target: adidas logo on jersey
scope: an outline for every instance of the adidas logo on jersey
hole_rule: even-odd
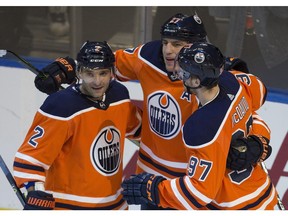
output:
[[[235,95],[229,94],[226,95],[230,98],[231,101],[234,99]]]

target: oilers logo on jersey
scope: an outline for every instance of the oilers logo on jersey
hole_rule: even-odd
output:
[[[118,171],[120,163],[120,134],[118,130],[114,127],[113,126],[109,126],[102,129],[96,137],[92,144],[90,154],[92,163],[95,169],[103,175],[105,176],[109,176],[113,175]]]
[[[181,127],[181,116],[180,109],[177,102],[171,95],[166,92],[162,91],[156,91],[148,96],[148,112],[150,128],[158,135],[166,139],[170,139],[174,137],[178,134]]]

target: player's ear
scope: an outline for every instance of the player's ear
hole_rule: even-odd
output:
[[[82,77],[83,71],[79,68],[76,72],[76,76],[80,79],[82,79]]]
[[[199,77],[195,76],[193,76],[189,79],[191,79],[191,83],[192,85],[190,86],[194,87],[197,87],[201,85],[201,81],[200,81]]]

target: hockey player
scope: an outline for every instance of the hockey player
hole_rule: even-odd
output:
[[[259,163],[237,172],[226,168],[226,163],[231,141],[245,137],[249,139],[263,139],[263,143],[267,141],[264,137],[251,135],[252,119],[253,111],[258,109],[262,103],[262,91],[258,86],[258,79],[251,74],[239,73],[233,74],[223,70],[224,58],[219,49],[211,44],[198,42],[193,44],[189,47],[185,47],[180,51],[178,59],[179,66],[176,70],[179,78],[183,81],[186,91],[196,95],[200,103],[199,108],[188,118],[183,127],[183,139],[185,146],[187,162],[186,175],[178,178],[167,180],[162,176],[145,173],[138,174],[123,182],[123,193],[129,204],[150,203],[167,208],[184,209],[224,209],[228,210],[241,209],[266,209],[273,210],[277,203],[276,191],[269,177]]]
[[[173,73],[174,61],[178,53],[182,47],[189,43],[199,41],[206,41],[206,32],[203,24],[201,20],[197,15],[189,16],[181,14],[176,14],[167,20],[161,28],[161,40],[153,41],[131,49],[119,50],[115,52],[116,58],[117,78],[122,81],[135,80],[139,81],[143,90],[143,111],[142,134],[137,165],[137,174],[144,171],[162,176],[168,179],[185,175],[187,164],[181,133],[181,127],[194,110],[198,109],[198,102],[194,95],[183,91],[183,86],[181,81],[175,77]],[[252,141],[251,145],[255,147],[255,154],[251,154],[247,155],[247,152],[240,152],[236,149],[231,149],[228,166],[233,169],[242,169],[258,161],[263,154],[263,146],[261,142],[256,143]],[[36,78],[35,83],[36,87],[42,92],[51,93],[58,90],[60,84],[70,81],[72,73],[61,70],[53,72],[48,70],[44,73],[49,74],[48,79],[43,80],[39,77]],[[259,117],[259,121],[254,122],[262,133],[270,135],[268,129]],[[236,68],[242,63],[230,59],[228,65],[231,68]],[[140,209],[153,209],[158,207],[143,204]],[[266,87],[260,83],[265,95]],[[63,76],[59,80],[59,74],[67,74]],[[245,142],[251,142],[248,138]]]
[[[49,96],[37,112],[24,141],[16,153],[14,164],[14,176],[18,186],[28,188],[27,203],[24,208],[28,210],[69,209],[78,209],[82,210],[91,209],[113,209],[118,210],[127,209],[128,205],[122,198],[120,191],[122,179],[124,137],[135,139],[139,138],[139,133],[141,126],[141,111],[131,103],[127,88],[113,79],[115,57],[107,42],[87,42],[82,46],[77,56],[77,76],[83,82],[74,84],[63,90]],[[75,66],[74,60],[70,58],[56,60],[54,64],[46,66],[52,71],[60,65],[68,70]]]

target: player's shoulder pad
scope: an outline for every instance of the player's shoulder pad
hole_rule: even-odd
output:
[[[115,80],[112,80],[110,84],[109,88],[106,93],[106,100],[109,104],[123,100],[130,99],[129,91],[128,90],[126,86],[125,86],[121,83]]]
[[[79,97],[79,93],[75,90],[73,90],[73,85],[65,89],[52,94],[47,97],[43,104],[40,108],[42,111],[48,114],[59,117],[66,118],[82,110],[92,107],[88,100],[87,99],[83,97]]]
[[[246,89],[252,97],[253,104],[253,108],[254,110],[258,110],[264,103],[266,100],[268,91],[266,86],[264,82],[256,76],[252,74],[248,74],[238,71],[230,71],[237,79],[239,83],[242,87]]]
[[[218,132],[221,128],[222,122],[226,120],[225,117],[232,103],[236,97],[240,85],[232,74],[229,75],[229,72],[227,72],[225,84],[227,85],[221,85],[219,82],[220,91],[217,97],[213,101],[194,112],[187,120],[183,127],[183,136],[185,144],[191,148],[195,147],[199,147],[211,144]]]
[[[142,47],[139,54],[141,58],[163,71],[166,71],[164,61],[163,63],[162,48],[162,42],[159,40],[155,40],[157,41],[152,41],[145,44]]]
[[[224,100],[220,99],[219,101],[215,101],[201,108],[193,113],[186,122],[183,127],[183,137],[185,145],[191,148],[196,147],[203,147],[207,145],[211,144],[220,129],[221,124],[225,119],[226,112],[229,108],[231,102],[225,99]]]
[[[229,71],[223,71],[220,77],[219,78],[219,86],[220,86],[225,90],[227,94],[234,95],[236,95],[239,90],[240,86],[240,84],[237,78],[234,73],[233,73]],[[248,76],[248,74],[242,73],[243,75]]]

